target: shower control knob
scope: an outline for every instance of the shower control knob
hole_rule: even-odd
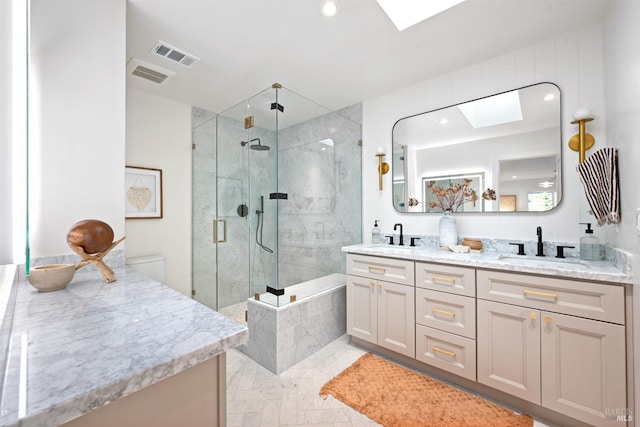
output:
[[[237,208],[237,214],[241,217],[247,217],[248,215],[248,206],[245,204],[240,204]]]

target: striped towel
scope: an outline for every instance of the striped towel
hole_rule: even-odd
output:
[[[584,187],[586,197],[592,212],[596,219],[599,226],[606,224],[613,224],[620,223],[620,206],[619,185],[617,165],[617,149],[613,148],[602,148],[591,155],[582,163],[577,166],[577,170]]]

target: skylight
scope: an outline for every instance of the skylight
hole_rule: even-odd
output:
[[[410,27],[443,11],[448,9],[464,1],[465,0],[376,0],[400,32]]]
[[[523,119],[518,90],[505,93],[485,98],[459,105],[458,107],[473,128],[479,128],[519,121]]]

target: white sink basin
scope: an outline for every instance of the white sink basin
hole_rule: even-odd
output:
[[[565,258],[543,257],[508,255],[500,255],[497,260],[506,261],[514,264],[523,265],[528,265],[534,267],[568,268],[586,269],[590,268],[587,262],[580,260]]]

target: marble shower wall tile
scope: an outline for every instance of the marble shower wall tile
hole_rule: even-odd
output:
[[[361,221],[361,128],[362,106],[359,104],[340,111],[330,113],[280,131],[279,140],[280,162],[278,172],[280,191],[289,193],[289,199],[282,204],[279,212],[280,286],[285,287],[334,273],[345,271],[345,260],[338,249],[343,246],[360,242],[362,226]]]

